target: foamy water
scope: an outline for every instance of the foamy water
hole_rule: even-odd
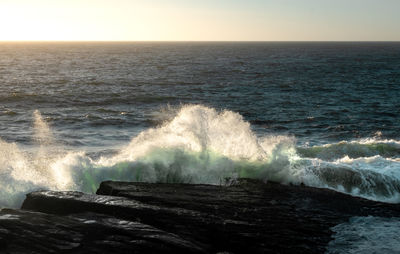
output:
[[[168,114],[167,120],[157,127],[147,129],[132,138],[129,144],[119,148],[116,153],[94,157],[84,150],[70,150],[52,135],[52,129],[37,110],[33,112],[32,121],[34,149],[25,149],[14,143],[0,141],[0,206],[19,207],[26,193],[38,189],[95,191],[102,180],[193,183],[224,184],[227,178],[249,177],[269,181],[298,184],[303,183],[310,186],[333,189],[353,195],[386,202],[400,202],[400,177],[399,142],[395,140],[380,140],[379,137],[334,143],[320,146],[297,146],[296,138],[292,136],[276,135],[256,136],[250,125],[240,114],[227,110],[221,111],[201,105],[187,105],[163,113]]]

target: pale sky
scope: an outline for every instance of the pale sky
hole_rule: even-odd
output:
[[[384,41],[400,41],[400,0],[196,0],[37,0],[0,0],[0,40],[12,41],[17,40],[106,41],[244,41]]]

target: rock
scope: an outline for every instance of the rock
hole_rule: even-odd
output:
[[[170,207],[186,208],[191,210],[208,212],[214,207],[245,207],[249,205],[255,208],[260,207],[264,207],[266,203],[272,205],[279,207],[281,205],[292,206],[299,210],[303,210],[310,213],[317,210],[324,214],[331,212],[345,217],[352,216],[380,215],[387,216],[394,216],[399,215],[400,209],[400,205],[372,201],[357,197],[352,196],[327,189],[309,187],[302,185],[285,185],[273,182],[263,183],[262,181],[250,179],[240,179],[229,186],[203,185],[181,184],[162,184],[140,183],[118,182],[110,181],[102,182],[96,194],[125,197],[148,204],[159,205]],[[233,212],[232,208],[227,211]]]
[[[71,216],[60,216],[28,211],[19,210],[3,209],[0,213],[0,251],[8,253],[119,253],[201,253],[201,250],[196,246],[172,234],[138,222],[128,221],[119,219],[109,216],[91,213],[75,214]]]
[[[3,210],[0,215],[0,235],[6,250],[12,252],[19,246],[26,246],[24,250],[29,249],[29,241],[34,242],[49,238],[44,247],[57,252],[63,247],[67,252],[90,253],[94,251],[111,252],[112,246],[116,246],[114,253],[129,252],[128,249],[137,250],[141,253],[165,252],[180,253],[201,252],[212,253],[324,253],[332,234],[330,228],[340,223],[346,222],[350,217],[374,215],[391,217],[400,215],[400,206],[361,199],[329,190],[300,186],[284,185],[270,182],[266,183],[248,179],[240,179],[229,186],[115,182],[102,182],[96,195],[73,192],[40,191],[28,194],[21,211],[11,210]],[[21,230],[27,225],[33,229],[36,224],[39,228],[35,234]],[[21,240],[10,236],[22,234]],[[14,215],[24,219],[10,220]],[[58,244],[57,239],[63,239],[63,244]],[[33,251],[37,251],[37,246],[32,244]],[[130,225],[123,228],[118,225]]]

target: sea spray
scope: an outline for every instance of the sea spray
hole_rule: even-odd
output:
[[[106,179],[102,174],[118,169],[129,180],[156,182],[181,182],[219,184],[223,178],[247,177],[280,182],[298,184],[303,183],[310,186],[328,188],[362,197],[389,202],[398,202],[400,189],[398,172],[400,168],[400,163],[397,158],[398,142],[393,140],[365,139],[358,141],[344,142],[318,147],[295,147],[296,139],[289,136],[273,136],[257,137],[253,132],[249,123],[245,121],[240,114],[230,111],[220,111],[200,105],[186,105],[176,112],[175,117],[158,127],[146,130],[133,138],[129,145],[124,148],[115,156],[101,158],[93,164],[100,170],[94,172],[97,179]],[[353,158],[359,158],[354,163],[348,160],[347,152]],[[381,154],[382,156],[376,158],[363,156]]]
[[[52,135],[51,130],[47,123],[42,118],[40,112],[36,110],[33,114],[34,135],[33,140],[36,144],[36,149],[33,151],[24,151],[14,143],[10,143],[0,140],[0,206],[14,207],[19,205],[23,199],[25,194],[30,191],[42,188],[47,189],[53,189],[57,190],[70,188],[73,184],[72,182],[59,182],[62,177],[66,178],[69,177],[58,168],[54,166],[65,154],[53,145],[54,139]]]
[[[95,159],[89,156],[83,151],[71,151],[58,145],[50,127],[42,117],[39,111],[33,112],[34,140],[37,146],[34,152],[23,151],[17,144],[0,141],[0,193],[0,205],[16,207],[20,204],[27,192],[39,189],[68,190],[78,190],[88,192],[95,192],[100,182],[106,180],[158,182],[195,183],[222,184],[226,178],[248,177],[269,181],[298,184],[303,183],[310,186],[328,188],[358,196],[389,202],[399,202],[400,163],[397,152],[398,146],[397,141],[362,140],[312,147],[296,147],[296,138],[289,136],[271,136],[257,137],[252,130],[250,124],[239,114],[228,110],[220,111],[201,105],[186,105],[177,110],[174,116],[159,126],[145,130],[135,137],[115,155],[105,156]]]
[[[44,121],[42,116],[38,109],[33,112],[34,136],[34,140],[41,148],[45,148],[44,146],[54,143],[54,139],[50,127],[46,121]]]
[[[182,107],[174,119],[156,128],[152,128],[142,132],[136,137],[132,139],[131,143],[118,154],[110,158],[101,158],[98,164],[111,166],[123,161],[139,163],[146,166],[146,170],[142,170],[143,178],[152,182],[171,180],[171,178],[166,176],[172,172],[174,181],[179,182],[206,183],[218,183],[224,178],[247,177],[271,179],[279,181],[292,181],[291,177],[296,172],[291,172],[290,164],[295,155],[293,138],[284,136],[274,136],[258,139],[251,129],[250,124],[244,120],[240,114],[229,111],[218,112],[214,109],[199,105],[188,105]]]

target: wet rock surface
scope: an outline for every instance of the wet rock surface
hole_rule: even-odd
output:
[[[184,240],[177,236],[144,224],[137,222],[123,220],[108,216],[90,213],[76,214],[72,216],[60,216],[42,213],[20,210],[3,209],[0,213],[0,252],[11,253],[169,253],[201,253],[200,249],[196,246]]]
[[[351,216],[366,216],[370,215],[392,217],[400,215],[400,206],[396,205],[376,202],[354,197],[328,190],[301,186],[283,185],[271,182],[267,183],[246,179],[242,179],[229,186],[112,182],[102,182],[96,195],[77,192],[38,191],[28,194],[21,210],[3,209],[0,213],[0,250],[7,253],[94,253],[212,253],[324,253],[332,234],[331,227],[347,221]]]

